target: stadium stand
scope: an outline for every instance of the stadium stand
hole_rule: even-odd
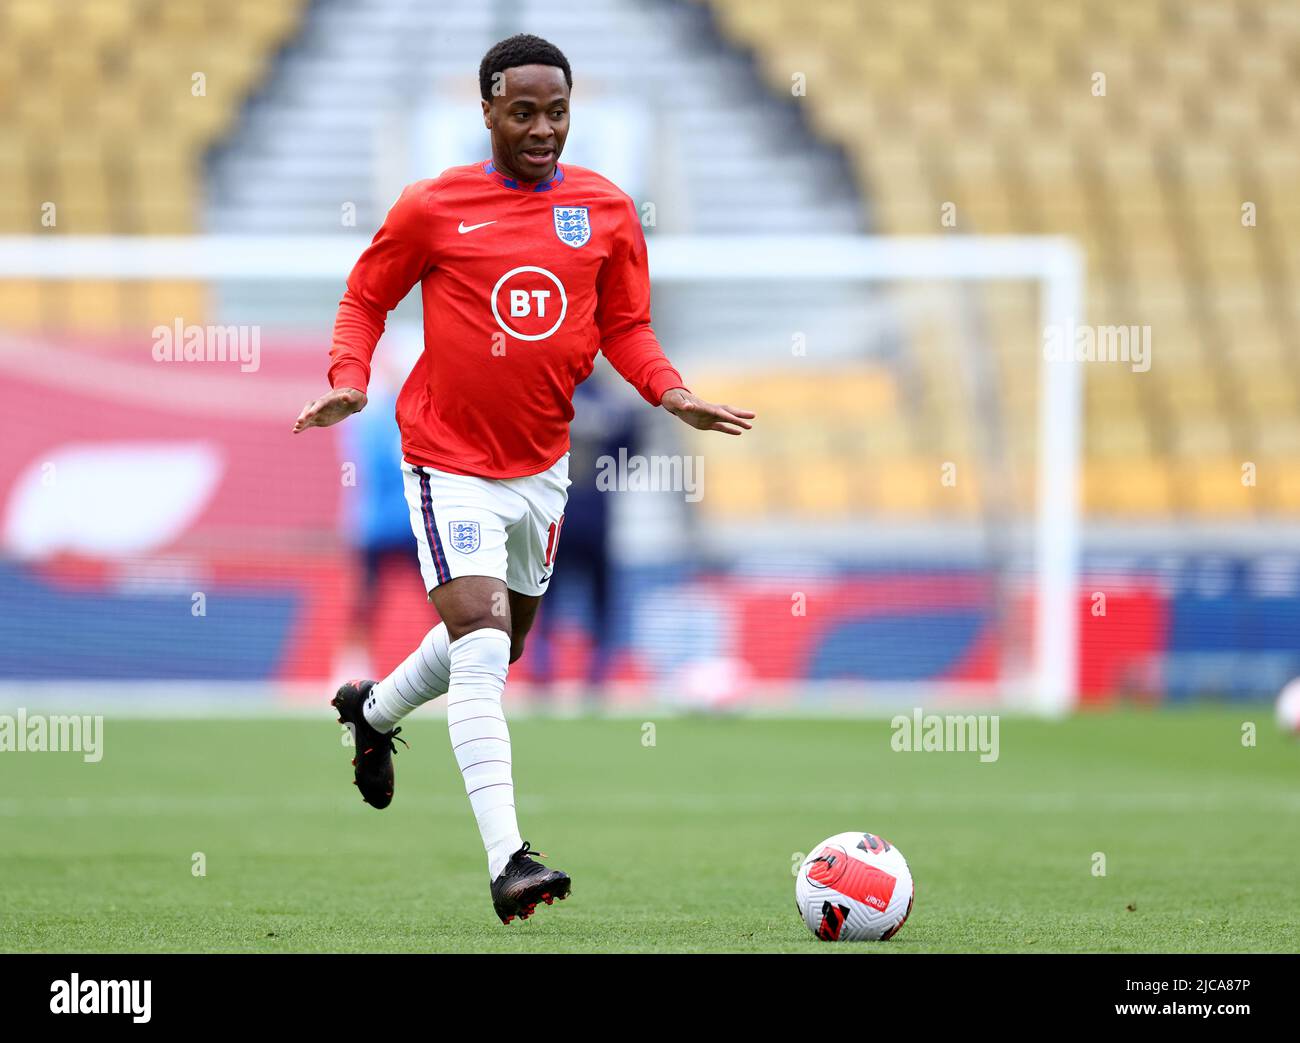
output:
[[[99,234],[187,234],[202,229],[204,163],[208,150],[230,132],[248,95],[258,87],[285,41],[298,29],[307,0],[193,0],[185,3],[145,0],[7,0],[0,13],[0,191],[0,233]],[[0,281],[0,309],[11,327],[62,326],[99,331],[156,315],[202,315],[203,297],[197,287],[172,282],[134,286],[85,281],[43,285]]]
[[[0,3],[0,235],[335,235],[343,258],[370,236],[399,184],[484,155],[473,68],[490,43],[520,29],[553,37],[574,63],[576,122],[564,159],[603,171],[657,211],[651,250],[674,252],[696,235],[1065,235],[1087,256],[1087,324],[1151,329],[1151,366],[1086,365],[1085,520],[1079,566],[1081,692],[1270,696],[1299,672],[1300,569],[1291,518],[1300,505],[1297,246],[1282,230],[1295,225],[1300,17],[1284,2],[845,0],[496,0],[452,5],[429,0],[10,0]],[[1001,683],[1029,662],[1037,532],[1034,499],[1042,329],[1041,284],[791,277],[756,285],[717,263],[706,281],[672,282],[659,262],[654,324],[669,353],[701,396],[758,410],[761,422],[741,440],[698,437],[614,382],[644,424],[630,451],[707,463],[707,490],[698,503],[675,489],[612,498],[619,683],[739,690],[751,670],[759,680]],[[344,261],[298,279],[234,275],[128,283],[0,278],[0,361],[14,397],[0,476],[7,514],[0,615],[16,628],[6,667],[14,678],[189,679],[317,687],[350,639],[346,606],[356,567],[339,520],[354,487],[339,482],[340,432],[291,440],[285,421],[324,380],[323,350],[343,279]],[[155,365],[149,330],[176,321],[258,331],[258,367]],[[399,568],[378,600],[376,660],[400,660],[424,626]],[[551,601],[568,621],[557,645],[570,680],[582,678],[595,609],[580,593]],[[397,368],[420,336],[411,295],[380,352]],[[213,615],[213,631],[187,630],[195,590],[237,609]],[[792,632],[789,592],[811,593],[816,610]],[[1104,625],[1092,616],[1094,591],[1112,597]],[[70,667],[63,633],[80,632],[82,653]],[[44,493],[49,466],[77,477]],[[962,469],[957,484],[937,480],[950,462]]]
[[[1089,319],[1096,326],[1150,326],[1153,365],[1145,373],[1114,365],[1088,367],[1086,505],[1092,514],[1237,516],[1288,512],[1300,507],[1300,433],[1296,279],[1300,248],[1276,230],[1297,219],[1297,38],[1300,10],[1288,2],[1131,4],[1120,0],[1065,0],[1061,2],[921,0],[902,5],[833,0],[803,6],[772,0],[710,0],[726,37],[751,50],[772,91],[788,95],[795,71],[806,76],[809,115],[819,132],[850,155],[876,231],[884,234],[1049,233],[1074,236],[1087,251]],[[1030,299],[999,290],[984,294],[1015,428],[1029,432]],[[911,414],[913,430],[935,431],[936,411]],[[1259,468],[1257,488],[1240,480],[1247,462]],[[940,223],[944,204],[955,204],[955,228]],[[924,358],[926,339],[911,339]],[[1258,223],[1244,221],[1249,203]]]
[[[1300,173],[1295,147],[1298,13],[1286,2],[1128,4],[1122,0],[698,0],[648,8],[603,0],[559,28],[589,78],[624,91],[643,73],[647,92],[715,93],[728,120],[660,128],[677,159],[686,231],[862,226],[882,234],[1064,234],[1088,252],[1088,321],[1099,326],[1150,326],[1153,365],[1139,373],[1124,365],[1091,366],[1087,375],[1086,509],[1097,515],[1229,517],[1280,514],[1300,507],[1299,247],[1275,229],[1300,214],[1292,189]],[[435,5],[367,0],[358,7],[322,0],[12,0],[0,8],[0,232],[183,234],[206,226],[219,231],[306,231],[317,227],[313,199],[360,198],[359,224],[372,225],[374,155],[351,165],[324,163],[331,135],[309,108],[349,100],[338,119],[363,116],[357,136],[400,107],[404,90],[427,90],[464,73],[452,60],[500,27],[474,10],[435,30]],[[744,375],[738,389],[727,397],[755,402],[766,425],[759,436],[726,448],[706,510],[726,517],[773,504],[774,489],[801,489],[782,508],[825,516],[981,509],[971,486],[939,502],[930,474],[952,444],[971,444],[981,420],[953,395],[944,346],[909,308],[902,354],[861,356],[794,378],[786,369]],[[101,330],[160,315],[202,315],[206,297],[194,284],[0,281],[0,307],[10,325]],[[978,292],[995,356],[1008,438],[1027,451],[1034,435],[1036,305],[1031,287],[985,287]],[[735,343],[745,287],[663,295],[667,329],[743,358]],[[707,14],[725,39],[752,57],[770,97],[746,98],[746,80],[731,55],[698,27]],[[856,177],[866,218],[839,203],[826,178],[841,150]],[[751,218],[762,204],[751,179],[719,176],[775,154],[773,181],[762,188],[780,207]],[[839,427],[809,430],[806,404],[831,395]],[[678,33],[629,33],[638,18],[666,19]],[[832,325],[864,309],[829,297]],[[799,137],[791,112],[827,144],[820,150]],[[803,73],[808,90],[790,106],[792,73]],[[738,386],[733,367],[699,385]],[[42,225],[43,205],[57,202],[57,226]],[[1242,464],[1258,467],[1258,487],[1241,482]],[[953,204],[955,227],[944,227],[941,208]],[[1022,501],[1033,489],[1017,478],[1013,487]],[[816,474],[800,454],[818,450]],[[1253,206],[1257,223],[1243,224],[1243,207]]]

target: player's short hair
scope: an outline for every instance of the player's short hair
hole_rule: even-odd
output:
[[[521,33],[500,41],[490,48],[480,63],[479,74],[481,96],[484,101],[491,101],[494,76],[510,68],[528,65],[547,65],[557,67],[563,71],[567,87],[572,88],[572,75],[568,59],[555,45],[535,35]]]

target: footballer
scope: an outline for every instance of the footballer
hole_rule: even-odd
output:
[[[329,426],[364,408],[372,354],[391,310],[419,283],[423,302],[424,349],[397,398],[405,489],[424,584],[441,621],[394,672],[382,680],[344,683],[331,703],[355,735],[354,781],[366,803],[382,810],[392,801],[397,724],[419,706],[445,693],[451,743],[485,847],[494,909],[504,924],[570,893],[569,876],[538,861],[517,826],[509,734],[501,701],[509,665],[519,658],[556,561],[567,497],[569,432],[574,388],[590,374],[598,350],[647,401],[698,429],[740,435],[756,414],[698,399],[665,356],[652,329],[646,246],[636,210],[630,197],[596,172],[559,162],[569,129],[572,76],[568,60],[555,46],[533,35],[516,35],[491,47],[478,69],[483,118],[491,140],[491,158],[406,187],[349,275],[333,332],[328,393],[304,407],[292,430]]]

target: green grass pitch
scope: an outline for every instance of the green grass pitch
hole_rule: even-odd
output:
[[[982,765],[974,754],[892,752],[888,720],[669,717],[654,715],[654,746],[643,745],[643,720],[523,718],[511,722],[522,834],[574,877],[573,895],[526,922],[503,927],[492,915],[480,843],[439,714],[407,722],[394,805],[377,813],[357,797],[339,729],[323,706],[321,720],[106,720],[103,762],[86,765],[78,754],[0,753],[0,949],[8,951],[416,951],[776,951],[893,954],[932,951],[1300,951],[1296,887],[1300,832],[1300,745],[1278,734],[1267,708],[1087,714],[1060,723],[1004,717],[998,762]],[[903,849],[917,881],[916,904],[907,926],[888,944],[831,945],[815,942],[794,911],[792,867],[797,855],[833,833],[860,829],[879,833]],[[1258,745],[1242,746],[1242,723],[1258,722]],[[206,876],[192,874],[192,856],[206,858]],[[1095,852],[1106,857],[1106,875],[1093,875]]]

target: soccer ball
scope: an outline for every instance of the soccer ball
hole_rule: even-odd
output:
[[[1282,690],[1277,700],[1275,710],[1278,727],[1284,732],[1291,735],[1300,735],[1300,677],[1289,682]]]
[[[822,941],[885,941],[894,936],[907,920],[913,904],[914,884],[909,867],[901,852],[887,841],[871,833],[847,832],[830,837],[811,852],[799,868],[795,885],[796,905],[808,928]]]

